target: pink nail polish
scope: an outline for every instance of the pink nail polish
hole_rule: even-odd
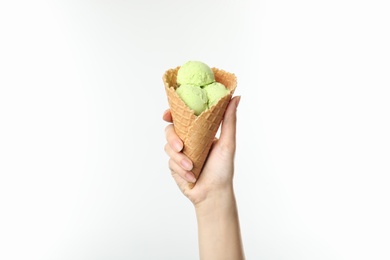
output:
[[[175,141],[173,145],[177,152],[180,152],[183,148],[182,144],[180,143],[182,142],[176,141]]]
[[[241,96],[238,96],[236,103],[236,108],[237,108],[240,102],[241,98]]]
[[[184,160],[180,160],[182,161],[180,162],[183,167],[187,170],[192,170],[192,164],[186,159],[182,159]]]
[[[195,183],[196,181],[196,179],[194,175],[192,174],[194,173],[188,172],[185,174],[185,177],[188,182]]]

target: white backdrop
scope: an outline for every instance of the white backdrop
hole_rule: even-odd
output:
[[[163,147],[165,122],[160,118],[168,105],[161,78],[165,70],[193,59],[233,72],[239,77],[236,94],[242,96],[238,114],[238,141],[235,182],[246,259],[389,259],[390,137],[389,113],[390,109],[390,10],[386,0],[274,1],[174,1],[104,1],[0,1],[0,259],[73,259],[149,259],[198,259],[196,221],[193,207],[179,191],[170,175]]]

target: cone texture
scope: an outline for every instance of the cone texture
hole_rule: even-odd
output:
[[[231,73],[215,68],[212,68],[216,81],[224,84],[229,91],[229,94],[224,97],[216,104],[203,112],[198,116],[183,102],[175,90],[178,86],[176,80],[177,73],[180,67],[178,67],[173,69],[167,70],[163,76],[163,80],[172,116],[175,131],[182,140],[184,144],[183,153],[191,159],[194,166],[192,171],[197,179],[198,178],[202,169],[216,134],[223,118],[227,106],[231,99],[237,85],[237,79],[235,75]]]

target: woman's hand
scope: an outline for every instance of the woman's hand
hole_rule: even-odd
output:
[[[169,167],[173,177],[183,194],[187,196],[195,206],[197,205],[213,194],[232,190],[232,185],[234,170],[234,160],[236,145],[236,112],[240,99],[239,95],[231,99],[224,116],[221,128],[220,138],[215,140],[210,150],[210,152],[198,180],[196,180],[192,172],[191,172],[193,165],[190,159],[181,152],[183,148],[183,143],[175,132],[173,124],[169,124],[166,128],[166,137],[167,143],[165,147],[165,151],[169,157]],[[168,122],[172,122],[172,117],[169,109],[163,113],[163,119]],[[189,182],[196,183],[192,189],[188,184]]]

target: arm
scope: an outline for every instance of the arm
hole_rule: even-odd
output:
[[[233,189],[233,188],[224,191],[218,192],[209,197],[209,199],[201,204],[196,206],[196,212],[198,224],[199,245],[200,253],[200,259],[231,259],[233,260],[244,259],[243,249],[241,239],[238,215]]]
[[[170,158],[169,165],[173,177],[184,195],[186,195],[194,205],[196,213],[198,225],[198,234],[200,258],[204,260],[210,259],[215,260],[222,259],[226,260],[230,259],[239,260],[244,259],[244,255],[241,238],[238,215],[233,186],[234,162],[235,149],[236,145],[236,111],[240,98],[235,96],[230,102],[223,120],[220,139],[215,141],[200,176],[197,181],[191,172],[192,166],[192,162],[181,152],[183,144],[175,132],[172,124],[168,125],[166,129],[166,134],[167,144],[164,149]],[[169,110],[163,116],[165,121],[171,122],[172,120]],[[188,182],[196,182],[196,184],[192,189],[188,187]]]

